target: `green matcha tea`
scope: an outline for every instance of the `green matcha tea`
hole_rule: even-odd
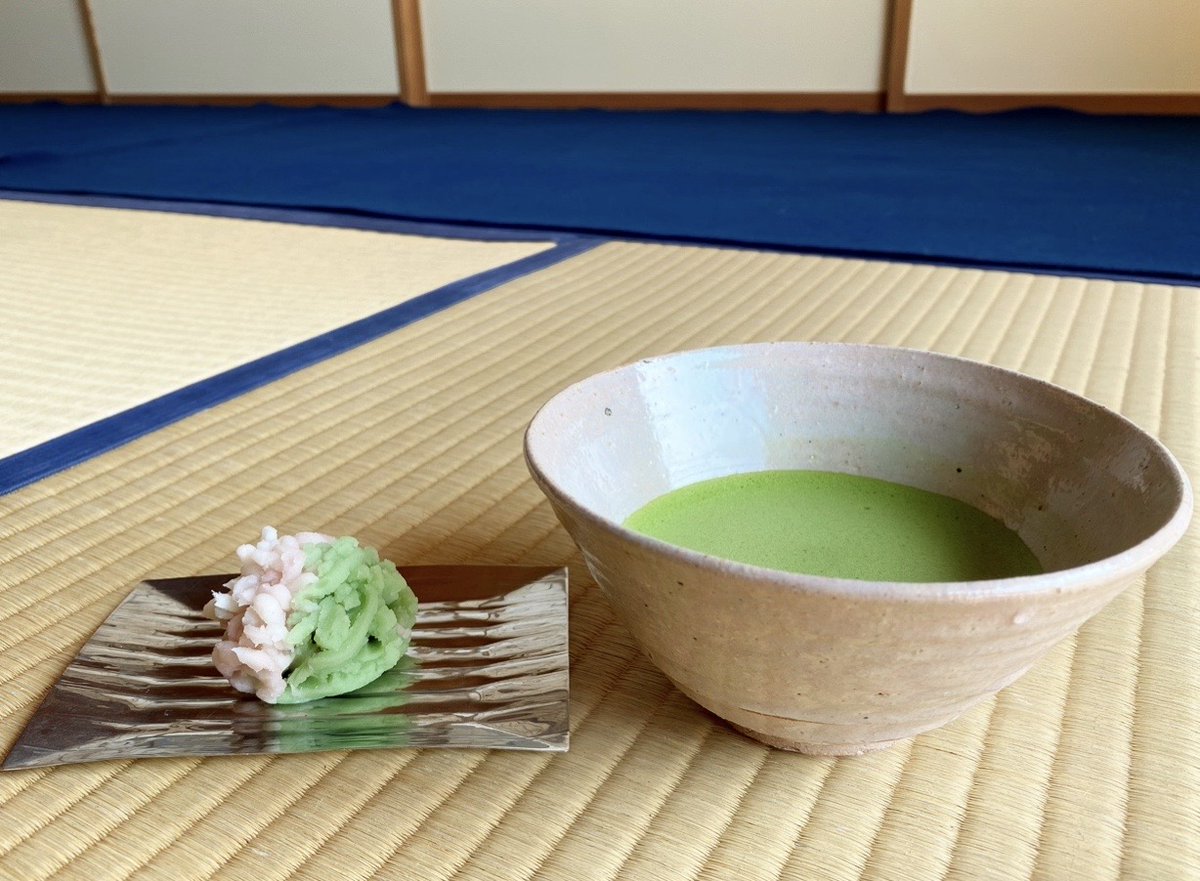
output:
[[[666,542],[719,557],[773,569],[833,577],[879,581],[918,582],[972,581],[1035,574],[1043,571],[1034,555],[1013,530],[969,505],[946,496],[882,480],[822,471],[768,471],[727,476],[683,487],[651,501],[628,518],[625,526]]]

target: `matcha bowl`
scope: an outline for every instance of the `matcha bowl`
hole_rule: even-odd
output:
[[[877,346],[784,342],[691,351],[650,359],[585,379],[554,396],[534,417],[524,437],[527,465],[612,605],[649,659],[684,693],[740,730],[772,746],[820,755],[861,754],[944,725],[1015,679],[1134,581],[1181,538],[1192,515],[1192,493],[1181,466],[1164,446],[1116,413],[1050,384],[1006,370],[943,355]],[[941,582],[865,581],[790,573],[734,562],[662,542],[622,526],[633,512],[669,491],[707,479],[750,472],[795,469],[840,472],[891,481],[965,501],[1014,530],[1037,557],[1045,573],[985,581]]]

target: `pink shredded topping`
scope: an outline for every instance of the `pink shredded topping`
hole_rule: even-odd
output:
[[[294,659],[294,650],[287,640],[287,619],[295,594],[315,582],[318,576],[303,570],[306,556],[303,547],[308,544],[334,542],[334,537],[318,533],[302,533],[280,536],[273,527],[263,527],[259,543],[243,545],[236,550],[241,566],[241,575],[225,584],[226,592],[216,591],[203,611],[207,616],[226,623],[225,637],[214,647],[213,660],[217,668],[238,691],[255,694],[263,701],[274,704],[285,689],[284,674]]]

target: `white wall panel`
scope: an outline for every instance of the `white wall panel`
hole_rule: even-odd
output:
[[[398,94],[399,85],[390,2],[384,0],[127,0],[91,0],[110,93],[119,94]]]
[[[1139,93],[1200,92],[1200,0],[942,0],[914,0],[905,91],[916,94]]]
[[[422,5],[428,87],[431,92],[612,92],[663,91],[872,92],[882,89],[887,0],[597,0],[427,0]]]
[[[80,11],[76,0],[0,0],[0,92],[22,93],[91,92],[96,88]]]

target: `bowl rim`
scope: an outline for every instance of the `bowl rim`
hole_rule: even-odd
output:
[[[574,513],[611,535],[682,564],[696,565],[740,578],[772,584],[782,588],[848,598],[899,601],[1007,599],[1052,594],[1081,592],[1143,573],[1174,546],[1186,533],[1193,514],[1194,498],[1190,481],[1180,462],[1162,442],[1122,414],[1084,396],[1046,380],[1006,368],[959,356],[908,347],[846,342],[787,340],[685,349],[638,359],[591,375],[563,387],[539,406],[523,432],[524,461],[533,479],[552,502],[567,504]],[[1063,395],[1114,418],[1145,440],[1168,466],[1178,490],[1179,501],[1168,520],[1144,540],[1118,553],[1079,566],[1031,575],[975,581],[922,582],[872,581],[796,573],[743,563],[674,545],[633,530],[589,508],[550,478],[538,460],[536,428],[551,406],[569,392],[615,374],[643,365],[706,354],[735,353],[774,348],[833,348],[913,354],[933,359],[965,364]]]

